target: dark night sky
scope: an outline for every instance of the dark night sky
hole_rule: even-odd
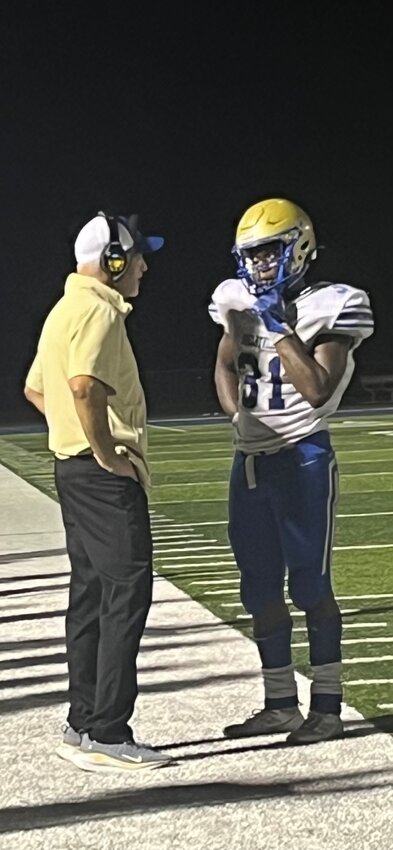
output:
[[[360,2],[242,0],[231,13],[229,2],[137,2],[118,0],[100,12],[97,3],[36,0],[17,1],[1,9],[1,231],[0,276],[2,293],[0,370],[9,405],[21,394],[20,383],[33,353],[44,315],[61,294],[65,275],[72,267],[67,241],[73,229],[101,208],[116,212],[140,212],[143,231],[165,235],[168,244],[153,259],[129,326],[141,364],[146,370],[212,366],[219,332],[206,314],[210,291],[235,269],[230,254],[236,221],[248,205],[268,195],[289,197],[305,207],[314,221],[319,242],[326,246],[312,276],[346,281],[369,290],[376,313],[377,333],[358,354],[363,368],[389,368],[393,283],[388,265],[392,203],[389,4],[378,0],[360,7]]]

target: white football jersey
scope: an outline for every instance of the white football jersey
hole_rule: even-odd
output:
[[[333,395],[322,407],[314,409],[287,379],[281,361],[262,320],[251,309],[257,299],[249,293],[244,283],[238,279],[229,279],[222,282],[214,291],[209,309],[212,319],[223,326],[225,332],[230,334],[235,344],[236,367],[239,379],[239,393],[238,414],[234,419],[236,447],[245,452],[274,451],[327,427],[326,417],[336,411],[354,370],[353,350],[373,332],[373,318],[367,293],[346,284],[324,282],[305,289],[294,301],[297,316],[294,326],[297,334],[310,352],[321,334],[342,334],[352,337],[353,344],[348,354],[345,372]]]

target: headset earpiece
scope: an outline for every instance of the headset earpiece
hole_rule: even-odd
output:
[[[110,240],[103,250],[100,261],[102,269],[115,278],[123,273],[126,269],[128,262],[128,257],[126,252],[122,246],[120,240],[118,222],[115,217],[109,216],[102,212],[98,213],[106,219],[110,233]]]

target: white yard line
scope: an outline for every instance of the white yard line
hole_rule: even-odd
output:
[[[225,545],[206,545],[202,546],[188,547],[173,549],[157,548],[156,551],[158,553],[165,554],[165,555],[179,552],[183,552],[185,553],[189,552],[193,554],[200,551],[217,551],[224,550],[229,552],[230,548],[229,546],[224,544]]]
[[[352,664],[360,664],[364,663],[365,664],[372,663],[389,661],[389,662],[393,661],[393,655],[386,655],[384,656],[380,656],[360,657],[343,659],[343,664],[351,665]]]
[[[346,477],[360,477],[383,476],[393,476],[393,471],[388,471],[386,472],[369,472],[347,473],[341,473],[341,478]],[[211,483],[220,483],[218,482],[208,482]]]
[[[393,637],[370,637],[368,638],[346,638],[342,639],[341,643],[347,645],[361,644],[382,643],[393,643]],[[304,648],[309,646],[309,642],[293,643],[292,646],[295,648]]]
[[[390,516],[393,515],[393,511],[387,511],[383,512],[376,512],[364,513],[342,514],[337,514],[337,518],[341,518],[364,517],[386,516]]]
[[[352,680],[344,682],[344,687],[352,686],[373,685],[373,686],[381,684],[393,684],[393,679],[361,679],[357,680]]]
[[[349,600],[368,599],[393,598],[393,593],[384,593],[380,594],[358,595],[348,595],[340,596],[336,595],[336,600]]]
[[[384,628],[388,627],[386,622],[358,622],[360,623],[343,624],[343,630],[351,629]],[[303,631],[307,631],[307,627],[296,627],[291,631],[296,632]]]
[[[185,428],[181,428],[169,426],[157,425],[150,422],[148,423],[151,429],[152,428],[165,431],[170,431],[183,433],[187,433],[187,429]]]
[[[234,577],[227,579],[208,579],[199,581],[195,580],[189,583],[190,587],[192,585],[206,586],[204,585],[230,584],[234,584],[237,585],[241,582],[239,578]],[[237,603],[240,605],[242,603]],[[233,589],[237,589],[237,587]]]
[[[182,558],[182,563],[172,563],[173,560],[177,560],[172,558],[168,564],[165,558],[161,558],[159,559],[155,558],[156,561],[160,560],[165,562],[164,564],[167,570],[177,570],[184,571],[189,568],[193,569],[214,568],[218,566],[230,566],[234,565],[234,562],[230,560],[210,561],[205,561],[201,560],[196,562],[187,563],[186,567]],[[225,557],[229,558],[229,556],[221,555],[221,558]],[[201,558],[209,556],[197,556]],[[192,575],[198,574],[196,571]],[[161,563],[159,566],[163,566]],[[211,571],[214,572],[214,569]]]
[[[210,521],[196,522],[192,522],[192,527],[208,526],[213,525],[224,525],[228,523],[228,520],[222,520],[218,521]],[[191,525],[191,523],[185,522],[184,523],[178,522],[175,527],[183,528],[187,527]]]
[[[150,505],[175,505],[179,504],[184,505],[184,499],[174,500],[168,499],[158,501],[154,501],[150,502]],[[219,502],[223,502],[227,503],[227,498],[215,498],[210,497],[206,498],[193,498],[193,503]],[[381,492],[379,491],[368,491],[362,490],[362,493],[367,492]]]
[[[207,538],[202,538],[197,534],[193,535],[187,535],[187,537],[179,534],[179,537],[159,535],[153,535],[155,541],[159,541],[159,545],[165,544],[167,543],[171,545],[180,545],[184,546],[188,543],[190,543],[192,547],[194,543],[205,543]],[[211,542],[215,543],[219,542],[215,539],[212,539]],[[183,551],[189,551],[188,549]]]

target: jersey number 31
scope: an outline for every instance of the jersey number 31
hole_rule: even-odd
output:
[[[258,395],[258,381],[262,376],[258,366],[258,359],[251,353],[242,352],[239,356],[238,361],[238,370],[243,379],[242,406],[248,409],[253,409],[257,405]],[[270,378],[271,394],[268,400],[268,404],[269,410],[282,410],[285,406],[282,396],[282,381],[280,373],[281,362],[279,356],[275,356],[268,362],[268,370]]]

